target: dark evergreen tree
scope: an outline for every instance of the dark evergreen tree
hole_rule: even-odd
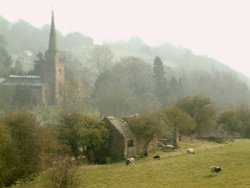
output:
[[[154,73],[155,87],[155,92],[158,98],[159,102],[163,105],[167,104],[168,100],[168,85],[167,80],[165,76],[165,73],[163,64],[161,60],[158,56],[156,56],[154,61],[154,65],[153,69]]]
[[[44,67],[44,65],[46,61],[43,54],[40,52],[37,54],[37,60],[34,61],[34,69],[29,73],[34,75],[38,75],[42,77],[43,77]]]

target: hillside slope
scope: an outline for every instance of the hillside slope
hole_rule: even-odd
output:
[[[237,141],[225,144],[215,144],[200,142],[183,143],[181,150],[173,153],[160,153],[161,156],[161,160],[156,160],[152,159],[152,156],[159,152],[151,153],[147,159],[136,160],[134,165],[126,166],[123,162],[110,165],[88,166],[83,166],[78,168],[76,179],[80,182],[80,187],[107,187],[111,188],[124,187],[134,187],[139,188],[156,187],[162,188],[166,187],[171,188],[178,188],[183,187],[187,188],[200,187],[211,187],[216,188],[222,187],[233,188],[235,187],[246,188],[250,186],[249,180],[250,166],[248,162],[250,154],[250,140],[235,140]],[[44,174],[33,182],[29,183],[25,183],[15,187],[17,188],[39,188],[46,185],[46,175]],[[223,169],[221,173],[217,175],[213,175],[209,169],[214,165],[220,165]],[[191,146],[196,149],[197,153],[194,155],[189,155],[185,152],[186,148]]]

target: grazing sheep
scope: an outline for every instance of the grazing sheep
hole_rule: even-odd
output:
[[[192,148],[188,148],[187,151],[188,154],[195,154],[195,150]]]
[[[161,160],[160,159],[160,155],[156,155],[152,158],[155,159]]]
[[[126,165],[133,164],[134,164],[135,159],[133,157],[129,157],[131,158],[126,159]]]
[[[218,166],[212,166],[211,169],[211,173],[216,174],[214,173],[218,174],[221,170],[222,172],[222,168]]]
[[[167,144],[169,145],[165,145],[165,147],[167,150],[174,151],[174,149],[175,149],[173,145]]]

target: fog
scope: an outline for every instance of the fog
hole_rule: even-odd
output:
[[[250,13],[247,8],[250,3],[246,0],[235,0],[229,1],[223,0],[219,1],[191,0],[187,2],[179,1],[153,0],[145,1],[140,0],[134,1],[130,0],[125,2],[121,1],[110,0],[103,2],[94,0],[88,1],[73,0],[69,2],[60,0],[35,2],[31,0],[25,0],[21,2],[12,1],[1,1],[2,5],[0,9],[1,15],[12,21],[23,19],[39,27],[50,22],[50,15],[52,7],[55,11],[57,27],[64,35],[74,31],[78,31],[85,35],[92,37],[96,43],[115,41],[123,39],[128,39],[133,36],[138,36],[144,40],[148,45],[158,45],[167,42],[177,46],[181,45],[190,49],[196,53],[210,56],[249,76],[248,65],[249,60],[248,51],[248,44],[250,43],[248,18]]]

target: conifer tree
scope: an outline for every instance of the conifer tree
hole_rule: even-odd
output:
[[[154,73],[155,87],[155,92],[158,98],[159,102],[163,105],[167,104],[168,100],[167,101],[168,89],[167,80],[166,80],[164,68],[163,64],[161,60],[158,56],[156,56],[154,61],[154,65],[153,69]]]

